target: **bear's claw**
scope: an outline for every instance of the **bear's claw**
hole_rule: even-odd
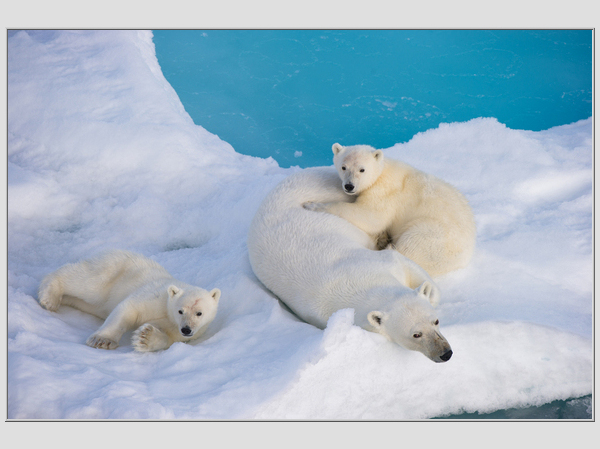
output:
[[[118,347],[118,343],[113,340],[94,334],[88,338],[86,342],[87,345],[94,348],[111,350]]]
[[[150,346],[151,339],[153,335],[158,329],[154,326],[150,324],[146,323],[138,328],[132,335],[132,344],[135,351],[148,352],[152,350]]]
[[[307,202],[302,205],[304,209],[314,211],[324,211],[325,209],[324,205],[322,203],[312,202]]]

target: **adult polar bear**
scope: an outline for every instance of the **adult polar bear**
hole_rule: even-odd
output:
[[[435,362],[445,362],[453,355],[450,346],[439,330],[439,321],[433,308],[439,300],[439,289],[422,268],[396,251],[391,250],[375,251],[375,242],[371,237],[342,218],[330,214],[316,213],[302,207],[307,202],[353,201],[352,197],[345,195],[339,187],[339,178],[334,168],[324,167],[304,170],[285,179],[269,193],[259,208],[251,224],[248,236],[248,248],[251,265],[258,279],[304,321],[323,329],[329,317],[337,310],[352,307],[355,311],[355,323],[367,330],[380,333],[393,342],[412,350],[420,351]]]

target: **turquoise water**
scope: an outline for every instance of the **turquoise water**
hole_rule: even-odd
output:
[[[564,401],[559,400],[538,406],[534,406],[523,408],[514,408],[503,410],[498,410],[494,412],[485,414],[475,413],[466,413],[458,415],[451,415],[438,418],[436,419],[473,420],[521,420],[525,419],[534,420],[557,420],[562,419],[567,420],[592,419],[592,395],[588,395],[583,397],[571,399]]]
[[[331,164],[331,146],[335,141],[345,145],[363,143],[383,148],[409,140],[416,133],[437,127],[440,122],[465,121],[476,117],[491,116],[513,129],[543,130],[592,116],[592,30],[367,30],[158,30],[153,33],[157,56],[165,77],[174,88],[194,122],[228,142],[240,153],[263,157],[273,156],[283,168],[296,164],[302,167]]]

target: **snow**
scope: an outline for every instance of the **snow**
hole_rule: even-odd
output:
[[[281,169],[274,160],[243,156],[219,138],[193,123],[158,66],[150,31],[80,31],[8,32],[8,228],[7,419],[285,419],[414,420],[464,412],[482,413],[590,395],[593,388],[592,118],[540,132],[509,129],[492,117],[442,125],[384,151],[387,157],[398,158],[455,184],[471,201],[478,227],[477,249],[470,267],[437,279],[443,295],[439,310],[442,331],[455,351],[450,362],[436,365],[418,353],[405,350],[354,325],[351,311],[338,311],[323,331],[294,318],[258,281],[250,268],[245,241],[250,221],[265,195],[280,181],[301,168]],[[129,249],[153,258],[184,282],[222,290],[219,312],[206,336],[194,344],[177,343],[164,352],[135,354],[126,334],[118,350],[104,351],[87,347],[84,340],[101,324],[99,319],[65,306],[55,314],[40,308],[35,295],[41,278],[58,267],[111,248]]]

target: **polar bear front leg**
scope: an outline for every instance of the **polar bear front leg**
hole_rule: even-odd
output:
[[[171,346],[172,342],[170,338],[163,332],[152,324],[146,323],[138,328],[134,333],[132,337],[132,344],[135,351],[142,352],[149,352],[167,349]]]
[[[340,202],[318,203],[308,202],[303,204],[304,208],[311,211],[324,212],[337,216],[344,219],[368,234],[373,235],[378,235],[387,229],[390,219],[388,211],[374,210],[369,207],[365,207],[357,202],[354,203]]]
[[[113,340],[109,338],[103,337],[95,333],[90,336],[86,341],[86,344],[91,347],[101,349],[105,349],[110,350],[118,348],[118,342]]]
[[[86,344],[92,347],[102,349],[115,349],[123,334],[134,327],[139,317],[132,301],[126,299],[117,306],[109,315],[102,326],[93,334],[87,339]]]

